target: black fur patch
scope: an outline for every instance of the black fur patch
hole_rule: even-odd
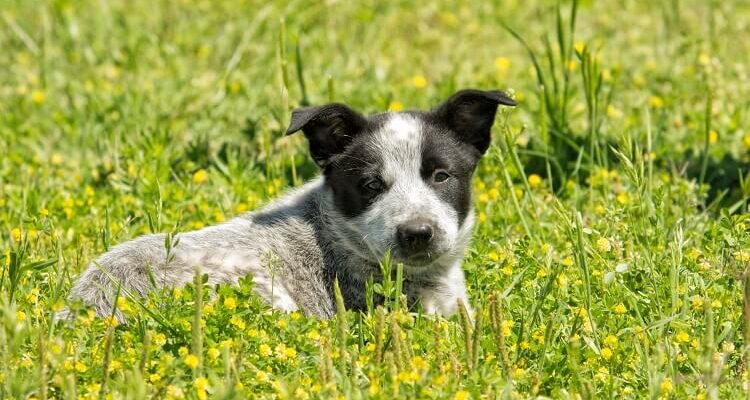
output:
[[[474,147],[460,141],[448,127],[443,125],[440,121],[428,116],[423,116],[425,123],[423,123],[423,132],[424,140],[422,154],[421,175],[426,184],[431,187],[441,200],[452,206],[457,212],[459,219],[459,225],[463,223],[471,208],[471,178],[480,156]],[[434,174],[436,170],[444,170],[451,176],[443,182],[436,182]]]
[[[369,118],[364,130],[357,135],[341,154],[334,156],[323,171],[326,178],[326,183],[332,189],[335,205],[347,217],[352,218],[364,213],[382,192],[374,192],[364,187],[368,180],[379,178],[379,173],[382,169],[380,157],[369,149],[368,142],[372,136],[372,132],[383,127],[383,118],[379,116],[374,116]]]
[[[423,137],[420,176],[435,192],[439,198],[454,208],[462,225],[471,208],[471,176],[481,155],[473,146],[460,140],[457,134],[450,129],[446,123],[431,113],[423,112],[407,112],[422,121]],[[368,180],[378,178],[382,167],[379,155],[372,152],[367,142],[372,139],[371,133],[382,128],[387,121],[387,115],[381,114],[370,117],[365,132],[359,133],[347,147],[344,152],[332,158],[330,163],[324,170],[327,184],[331,187],[336,207],[346,216],[352,218],[364,213],[378,198],[381,193],[368,190],[365,186]],[[433,181],[433,174],[436,169],[445,170],[450,176],[445,182],[437,182]]]

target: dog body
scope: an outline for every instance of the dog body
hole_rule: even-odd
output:
[[[472,234],[471,177],[478,161],[489,146],[490,131],[498,104],[516,105],[510,98],[497,91],[464,90],[457,93],[432,112],[416,111],[381,114],[365,117],[344,105],[336,104],[298,109],[293,113],[288,135],[302,129],[309,142],[311,155],[323,172],[322,176],[302,186],[261,210],[243,215],[223,224],[177,235],[168,247],[165,234],[147,235],[114,247],[86,269],[72,289],[71,298],[78,298],[93,306],[98,315],[110,315],[117,286],[143,296],[155,287],[179,287],[192,280],[197,267],[207,276],[209,284],[232,283],[251,274],[258,295],[273,307],[284,311],[301,310],[306,314],[329,318],[335,313],[334,281],[338,280],[347,309],[365,309],[365,286],[368,279],[381,280],[380,260],[389,251],[394,261],[404,264],[404,290],[410,304],[420,303],[425,312],[447,315],[455,313],[459,299],[468,304],[461,261]]]

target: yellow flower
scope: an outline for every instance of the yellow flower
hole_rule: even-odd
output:
[[[619,315],[625,314],[627,311],[627,309],[623,303],[618,303],[614,308],[614,312]]]
[[[368,394],[371,396],[376,396],[379,392],[380,389],[378,384],[376,380],[372,380],[368,389]]]
[[[230,323],[235,326],[240,330],[244,330],[246,326],[245,322],[237,315],[233,315],[230,319]]]
[[[611,349],[607,347],[603,347],[601,351],[601,355],[605,360],[609,360],[612,357],[613,353]]]
[[[618,340],[616,336],[612,335],[608,335],[604,340],[604,342],[608,347],[612,348],[616,348],[618,345]]]
[[[11,231],[11,236],[14,242],[20,242],[22,237],[22,233],[20,229],[18,228],[13,228]]]
[[[320,339],[320,335],[318,331],[316,330],[311,330],[307,335],[308,338],[314,341],[316,341]]]
[[[578,64],[576,61],[577,60],[569,60],[567,64],[567,69],[572,72],[576,71]]]
[[[501,329],[503,336],[507,337],[511,336],[511,328],[513,327],[514,323],[513,321],[509,320],[503,320],[501,323]]]
[[[602,237],[597,240],[596,245],[598,251],[606,253],[606,252],[610,252],[612,248],[611,243],[607,238],[603,237]]]
[[[606,111],[608,116],[611,118],[618,119],[623,117],[623,111],[614,106],[610,104],[608,106]]]
[[[149,377],[149,381],[154,384],[159,382],[160,380],[161,382],[161,375],[160,375],[157,373],[151,373]]]
[[[132,309],[130,305],[126,299],[122,297],[118,297],[116,303],[117,308],[124,313],[128,313],[132,311]]]
[[[454,396],[454,400],[468,400],[470,397],[469,393],[467,391],[461,390],[459,391],[457,391]]]
[[[649,105],[654,108],[661,108],[664,106],[664,102],[662,98],[658,96],[652,96],[649,100]]]
[[[33,361],[31,360],[30,355],[26,354],[25,353],[23,357],[21,360],[21,366],[28,369],[29,368],[34,365]]]
[[[709,133],[709,143],[711,144],[715,144],[718,140],[719,135],[718,134],[715,130],[710,130]]]
[[[691,300],[691,304],[693,309],[697,311],[698,311],[702,310],[704,302],[703,298],[699,296],[694,296]]]
[[[494,61],[495,66],[497,70],[500,74],[504,74],[509,70],[511,66],[511,62],[508,58],[504,57],[497,57]]]
[[[167,388],[167,392],[168,398],[179,399],[184,397],[184,394],[181,388],[178,387],[173,385],[169,385]]]
[[[576,53],[582,54],[584,51],[586,46],[584,42],[580,41],[578,42],[576,42],[574,46]]]
[[[709,55],[705,53],[701,53],[698,58],[698,62],[703,66],[706,66],[710,64],[711,60],[710,56]]]
[[[15,316],[16,320],[16,322],[21,323],[25,321],[27,317],[25,312],[21,311],[17,311]]]
[[[31,98],[34,103],[38,105],[42,104],[45,100],[45,95],[43,91],[39,90],[34,90],[31,94]]]
[[[750,133],[746,133],[743,137],[743,143],[745,147],[750,147]]]
[[[199,169],[193,174],[192,181],[196,184],[201,184],[208,180],[208,172],[204,169]]]
[[[734,258],[738,261],[741,262],[750,262],[750,251],[743,250],[739,250],[739,251],[733,253]]]
[[[198,367],[199,361],[198,357],[193,354],[188,354],[184,359],[185,364],[192,369],[194,369]]]
[[[687,343],[690,339],[690,337],[688,333],[684,331],[681,331],[676,335],[675,339],[676,339],[678,343]]]
[[[39,212],[40,215],[44,217],[47,217],[49,214],[49,212],[47,208],[42,208]]]
[[[664,378],[660,385],[660,390],[661,394],[666,396],[667,395],[673,390],[672,380],[669,378]]]
[[[217,349],[213,347],[209,349],[207,353],[209,357],[213,360],[215,360],[220,356],[221,352]]]
[[[533,188],[537,187],[542,183],[542,179],[539,175],[535,174],[531,174],[528,178],[528,181],[529,185]]]
[[[403,105],[401,102],[394,100],[393,102],[392,100],[388,106],[388,111],[398,112],[403,110]]]
[[[271,355],[272,353],[271,347],[264,343],[259,346],[259,351],[260,355],[266,357]]]
[[[101,385],[97,383],[91,383],[86,386],[88,393],[89,394],[95,396],[99,393],[101,389]]]
[[[622,205],[627,205],[629,201],[629,198],[627,192],[620,192],[617,196],[616,198],[619,204],[620,203]]]
[[[75,370],[80,373],[83,373],[87,371],[88,367],[83,363],[79,361],[78,360],[75,364]]]
[[[226,299],[225,297],[223,304],[226,309],[230,310],[234,310],[236,308],[237,302],[236,304],[236,299],[233,297],[227,297]]]
[[[419,74],[412,77],[412,84],[417,88],[424,88],[427,84],[426,78],[422,75]]]
[[[194,382],[194,386],[197,392],[199,398],[205,398],[206,394],[205,393],[209,386],[209,380],[204,377],[197,377]]]

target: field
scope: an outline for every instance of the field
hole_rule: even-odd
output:
[[[329,399],[392,398],[460,399],[529,398],[740,398],[748,396],[747,354],[750,284],[745,272],[750,264],[750,80],[750,4],[742,1],[688,0],[554,2],[550,0],[453,2],[367,1],[291,1],[0,0],[0,323],[0,399],[221,398]],[[149,232],[176,233],[218,223],[257,208],[317,174],[302,135],[284,136],[291,110],[298,105],[341,101],[366,112],[430,107],[464,87],[507,90],[520,104],[497,113],[493,145],[473,178],[478,226],[464,265],[474,314],[441,319],[404,309],[394,280],[373,287],[388,298],[386,306],[364,314],[342,311],[330,322],[272,311],[253,295],[250,280],[238,286],[189,286],[142,298],[120,296],[117,307],[130,317],[124,325],[74,304],[75,322],[54,321],[75,278],[91,260],[111,246]]]

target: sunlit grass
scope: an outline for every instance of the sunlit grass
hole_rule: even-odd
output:
[[[571,4],[534,1],[405,4],[337,2],[165,1],[6,1],[0,7],[0,221],[0,398],[450,398],[454,399],[545,396],[556,398],[736,398],[747,395],[746,345],[750,306],[742,307],[750,258],[748,91],[748,5],[738,1],[579,2],[573,25]],[[176,233],[218,223],[257,208],[317,174],[301,136],[283,137],[291,108],[305,103],[345,102],[366,112],[428,108],[461,87],[498,88],[513,94],[521,106],[499,113],[492,148],[478,168],[474,184],[478,228],[464,265],[474,314],[463,313],[447,321],[404,310],[396,279],[371,288],[388,297],[387,307],[360,314],[341,311],[331,322],[271,311],[253,294],[249,280],[232,287],[187,286],[140,299],[121,294],[116,306],[129,318],[127,325],[80,308],[73,324],[54,322],[53,315],[64,307],[69,286],[88,262],[111,246],[148,232]]]

